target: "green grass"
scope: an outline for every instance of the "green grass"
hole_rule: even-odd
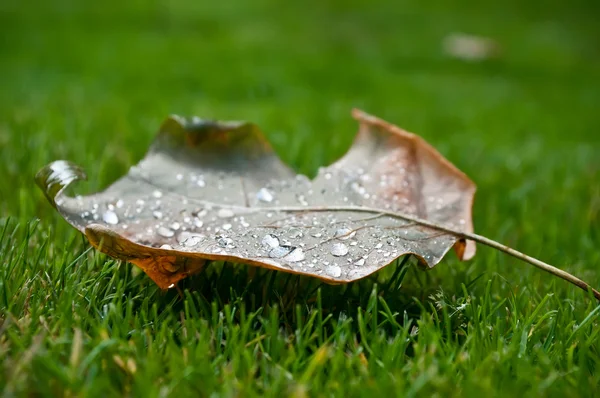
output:
[[[184,299],[171,290],[163,294],[143,273],[90,250],[84,239],[55,213],[32,182],[36,170],[54,159],[68,159],[85,167],[90,181],[76,187],[81,194],[105,188],[142,157],[162,119],[171,113],[226,119],[246,119],[259,123],[285,162],[309,175],[346,152],[357,127],[348,114],[354,105],[422,135],[479,184],[474,213],[476,231],[559,266],[600,288],[600,50],[597,2],[574,1],[559,7],[542,1],[473,2],[311,1],[294,4],[263,0],[250,2],[151,1],[90,1],[4,2],[0,3],[0,387],[6,395],[131,396],[307,396],[591,396],[600,390],[600,306],[581,290],[483,246],[473,261],[461,263],[451,255],[429,273],[418,270],[411,262],[394,265],[368,279],[345,286],[327,286],[310,279],[230,264],[214,264],[206,272],[183,282]],[[505,49],[500,59],[471,64],[446,57],[440,48],[444,36],[455,31],[491,36]]]

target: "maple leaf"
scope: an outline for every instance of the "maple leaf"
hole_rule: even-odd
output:
[[[202,270],[208,260],[231,261],[316,277],[331,283],[349,282],[368,276],[406,254],[413,254],[424,267],[434,267],[453,246],[460,260],[470,259],[475,253],[475,241],[497,248],[568,280],[586,290],[590,288],[586,283],[560,270],[479,235],[473,234],[471,211],[476,185],[423,139],[359,110],[354,110],[353,115],[361,124],[354,144],[342,158],[328,167],[322,168],[313,180],[296,174],[280,161],[256,125],[243,122],[219,122],[173,116],[165,121],[145,158],[106,190],[89,196],[67,197],[65,188],[86,176],[78,166],[66,161],[53,162],[38,172],[35,179],[50,201],[67,221],[85,234],[92,245],[110,256],[136,264],[162,289],[168,288],[187,276]]]

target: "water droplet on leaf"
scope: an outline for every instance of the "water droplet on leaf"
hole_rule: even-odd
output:
[[[269,256],[273,258],[281,258],[289,254],[294,248],[290,246],[278,246],[274,248],[269,252]]]
[[[161,236],[168,238],[173,237],[174,235],[174,231],[169,228],[162,226],[157,229],[157,233]]]
[[[326,267],[325,272],[329,275],[336,278],[341,276],[342,271],[340,267],[334,264],[335,265],[328,266]]]
[[[366,259],[362,258],[358,260],[354,263],[354,265],[359,266],[363,266],[365,264],[365,260]]]
[[[265,188],[261,188],[256,195],[258,200],[260,201],[269,203],[273,201],[274,197],[272,193],[268,190]]]
[[[217,243],[220,247],[227,248],[235,248],[234,241],[230,238],[226,236],[222,235],[216,237]]]
[[[297,262],[301,261],[305,259],[305,254],[302,248],[294,248],[284,259],[290,262]]]
[[[217,212],[217,216],[220,218],[230,218],[234,216],[234,212],[232,210],[224,208],[222,208]]]
[[[341,243],[334,243],[331,247],[331,251],[330,251],[332,255],[339,257],[347,255],[349,250],[347,246],[345,244]]]
[[[105,212],[104,213],[102,217],[103,221],[108,224],[114,225],[118,224],[119,220],[117,214],[113,211],[109,210]]]
[[[339,239],[344,240],[350,239],[356,235],[356,231],[355,231],[348,227],[342,227],[335,231],[334,237]]]
[[[262,241],[262,245],[266,247],[273,248],[278,247],[280,243],[278,238],[274,235],[270,234],[268,234],[263,237]]]

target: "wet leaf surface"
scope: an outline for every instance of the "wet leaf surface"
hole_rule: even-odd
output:
[[[280,161],[255,125],[242,122],[218,122],[172,116],[165,121],[145,158],[105,191],[88,196],[67,197],[65,187],[86,176],[79,167],[67,161],[57,161],[40,170],[35,179],[50,201],[67,221],[86,235],[92,245],[108,255],[134,263],[141,268],[162,288],[169,288],[179,280],[202,269],[207,260],[226,260],[317,277],[332,283],[343,283],[363,278],[408,253],[415,254],[424,266],[434,267],[453,246],[462,260],[474,256],[474,242],[461,240],[455,235],[416,223],[409,218],[418,218],[457,231],[472,232],[471,210],[475,187],[469,179],[421,138],[355,109],[353,115],[361,124],[355,142],[345,156],[330,166],[322,168],[313,180],[295,173]]]

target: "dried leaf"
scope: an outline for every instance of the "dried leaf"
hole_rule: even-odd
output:
[[[111,256],[134,263],[143,270],[163,289],[171,287],[179,280],[202,269],[207,260],[226,260],[316,277],[331,283],[350,282],[370,275],[405,254],[414,254],[424,266],[434,267],[453,246],[460,259],[470,259],[475,253],[474,240],[497,248],[547,270],[550,266],[472,233],[471,209],[475,190],[474,183],[421,138],[355,109],[353,115],[361,125],[354,143],[346,155],[330,166],[322,169],[312,181],[305,176],[296,174],[280,161],[255,125],[242,122],[218,122],[172,116],[165,121],[145,158],[105,191],[89,196],[68,197],[64,188],[86,176],[79,167],[66,161],[56,161],[39,171],[35,179],[50,201],[67,221],[86,235],[92,245]]]

